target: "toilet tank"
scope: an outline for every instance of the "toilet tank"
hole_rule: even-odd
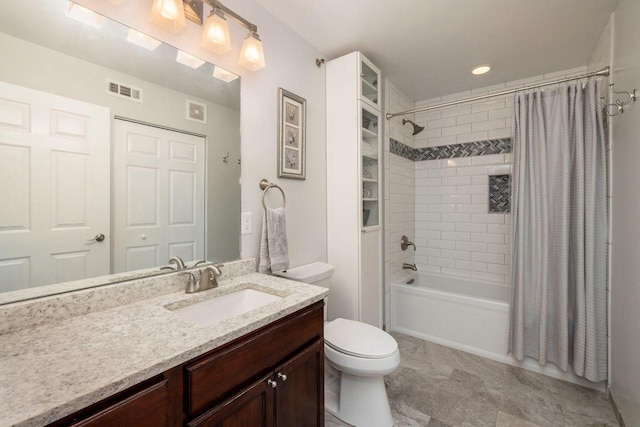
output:
[[[334,267],[329,264],[321,262],[312,263],[292,268],[282,272],[276,272],[273,274],[287,279],[311,284],[327,288],[330,288],[330,279],[334,271]]]

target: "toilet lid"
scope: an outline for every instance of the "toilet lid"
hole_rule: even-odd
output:
[[[358,357],[369,358],[384,358],[390,356],[397,351],[398,347],[394,338],[383,330],[364,323],[340,318],[338,318],[324,325],[324,333],[325,342],[338,351]]]

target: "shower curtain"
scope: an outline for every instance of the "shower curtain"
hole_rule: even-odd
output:
[[[577,375],[595,382],[607,379],[607,303],[606,299],[607,249],[606,151],[602,112],[598,98],[600,81],[591,80],[586,84],[564,85],[557,89],[544,92],[540,90],[515,96],[513,156],[514,160],[512,203],[512,285],[510,350],[515,358],[534,357],[542,364],[552,362],[566,372],[570,365]]]

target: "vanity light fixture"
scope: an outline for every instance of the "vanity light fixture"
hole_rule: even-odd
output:
[[[150,20],[162,28],[175,33],[181,30],[185,25],[185,18],[203,26],[203,8],[204,2],[213,9],[205,21],[200,46],[216,54],[223,54],[231,50],[231,44],[227,18],[230,17],[249,31],[243,43],[238,61],[239,65],[250,70],[255,71],[265,67],[265,62],[263,46],[257,32],[257,26],[236,13],[217,0],[167,0],[154,0]]]
[[[474,67],[471,71],[471,73],[475,75],[481,75],[486,73],[490,71],[491,70],[491,66],[487,64],[483,64],[485,65],[481,65]]]
[[[205,63],[205,61],[200,59],[181,50],[178,50],[176,61],[191,68],[196,69]]]
[[[228,83],[237,79],[239,76],[233,73],[228,71],[225,69],[218,66],[214,66],[213,78],[214,77]]]
[[[71,18],[84,24],[86,24],[95,28],[99,28],[103,26],[105,21],[105,17],[93,11],[75,3],[69,1],[67,7],[66,15]]]
[[[131,43],[139,46],[151,51],[155,50],[162,42],[145,34],[144,34],[133,29],[129,29],[127,39],[127,41]]]

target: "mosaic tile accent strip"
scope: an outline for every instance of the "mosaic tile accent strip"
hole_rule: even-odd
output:
[[[422,148],[412,148],[394,139],[390,139],[390,152],[410,160],[417,161],[456,158],[496,154],[511,153],[512,149],[512,145],[511,138],[503,138],[465,143]]]
[[[489,213],[510,213],[511,180],[511,175],[489,175]]]

